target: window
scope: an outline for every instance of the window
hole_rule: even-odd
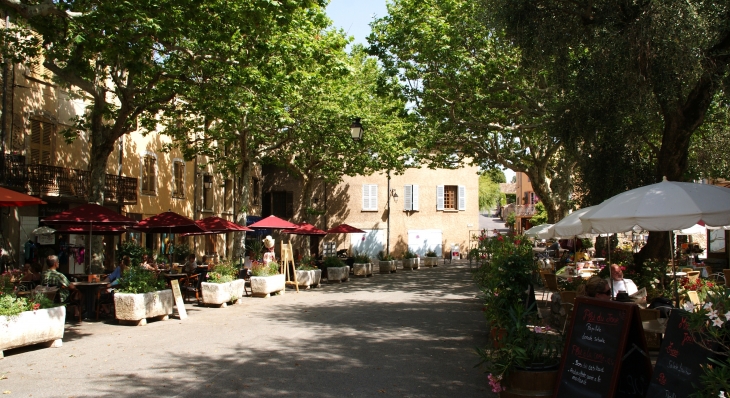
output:
[[[30,163],[35,164],[54,165],[55,163],[53,145],[55,124],[44,121],[33,119],[31,119],[30,156]]]
[[[232,213],[233,209],[233,180],[227,179],[224,186],[224,212]]]
[[[203,177],[203,211],[213,211],[213,189],[212,187],[213,183],[213,179],[212,175],[206,174]]]
[[[145,155],[143,158],[142,182],[141,187],[142,194],[149,195],[156,195],[156,158],[152,155]]]
[[[450,210],[454,211],[457,210],[462,211],[466,210],[466,191],[465,186],[439,185],[437,188],[437,210]]]
[[[278,217],[286,219],[293,217],[293,191],[271,191],[271,210],[272,214]]]
[[[362,211],[378,211],[377,190],[378,186],[373,184],[364,184],[362,194],[363,199],[362,206]]]
[[[173,162],[173,186],[172,197],[175,198],[181,199],[185,198],[185,181],[184,177],[185,173],[185,162],[177,160]]]
[[[419,194],[418,185],[404,185],[404,211],[419,211]]]

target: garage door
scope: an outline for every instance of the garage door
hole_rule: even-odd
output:
[[[431,229],[429,230],[408,230],[408,246],[409,250],[418,254],[423,257],[428,250],[434,250],[439,257],[442,255],[442,230]]]

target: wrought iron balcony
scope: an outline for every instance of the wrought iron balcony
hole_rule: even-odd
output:
[[[90,171],[38,164],[26,165],[24,155],[5,155],[0,174],[2,178],[0,184],[31,195],[43,198],[64,198],[86,202],[89,197]],[[137,178],[119,176],[107,173],[104,194],[105,204],[114,205],[137,204]]]

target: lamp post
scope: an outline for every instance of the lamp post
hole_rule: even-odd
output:
[[[361,123],[361,118],[354,118],[354,120],[350,127],[350,130],[352,138],[356,142],[361,140],[364,130]]]
[[[390,240],[390,227],[391,205],[391,196],[394,200],[398,198],[398,196],[395,189],[391,189],[390,186],[391,179],[390,174],[390,169],[387,175],[387,188],[388,202],[387,225],[386,248],[386,253],[389,257],[390,252],[389,248]]]

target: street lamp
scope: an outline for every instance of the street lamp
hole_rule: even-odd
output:
[[[356,117],[350,127],[352,139],[355,141],[361,141],[364,130],[361,123],[361,119]]]

